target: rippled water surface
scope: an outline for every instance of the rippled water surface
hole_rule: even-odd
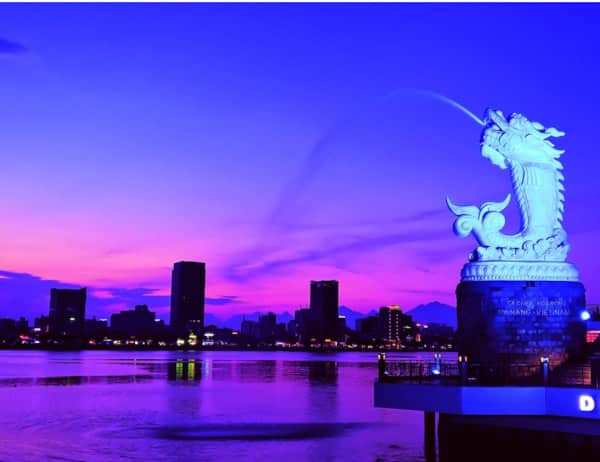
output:
[[[358,353],[325,354],[292,352],[46,352],[1,351],[0,356],[0,461],[115,461],[193,461],[404,461],[421,460],[423,452],[423,423],[421,413],[373,408],[373,384],[377,371],[374,354]]]

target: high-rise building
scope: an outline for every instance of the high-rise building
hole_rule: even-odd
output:
[[[87,288],[75,289],[60,289],[52,288],[50,296],[49,319],[49,326],[50,334],[55,337],[82,337],[84,332],[85,312]]]
[[[287,324],[287,331],[290,336],[291,337],[297,340],[298,340],[299,334],[299,325],[298,321],[295,320],[297,319],[291,319]]]
[[[346,330],[347,326],[346,323],[346,317],[341,315],[339,316],[338,317],[337,338],[336,340],[339,342],[346,342]]]
[[[378,332],[379,320],[378,316],[368,316],[368,317],[357,319],[355,323],[355,328],[357,332],[359,338],[361,342],[368,344],[375,343],[378,336]]]
[[[379,317],[381,329],[381,336],[383,340],[388,342],[397,341],[401,338],[402,328],[401,317],[402,313],[397,305],[393,306],[381,307],[379,311]]]
[[[242,335],[250,339],[254,339],[258,337],[259,333],[258,326],[257,322],[253,320],[247,320],[243,319],[241,325],[240,331]]]
[[[199,262],[181,261],[174,264],[172,277],[170,322],[172,326],[178,334],[185,334],[189,332],[193,332],[197,334],[202,334],[204,326],[205,284],[205,263]]]
[[[379,338],[385,342],[394,343],[400,343],[405,341],[407,335],[411,334],[414,329],[414,324],[411,317],[401,311],[398,305],[391,305],[393,306],[381,307],[379,311]]]
[[[18,337],[15,320],[7,318],[2,318],[4,319],[0,319],[0,345],[13,345],[17,343]]]
[[[339,288],[338,281],[334,280],[325,281],[311,281],[310,286],[310,309],[316,321],[317,327],[316,335],[319,341],[336,341],[338,337],[338,319],[339,297]]]
[[[95,317],[92,319],[86,319],[84,325],[84,331],[86,338],[90,339],[101,340],[109,336],[108,320],[104,318],[100,319],[96,319]]]
[[[19,335],[25,335],[25,336],[29,335],[30,330],[29,327],[29,322],[25,317],[21,317],[16,321],[15,326]]]
[[[297,334],[298,338],[303,344],[308,345],[314,340],[316,341],[316,322],[313,315],[312,316],[312,311],[308,308],[303,308],[296,311],[294,320],[297,326]]]
[[[49,317],[47,316],[42,315],[34,319],[34,331],[38,332],[42,334],[48,334],[50,331],[50,324]]]
[[[274,341],[276,324],[276,315],[271,312],[267,313],[267,314],[259,316],[258,324],[259,334],[259,340],[267,343],[271,343]]]

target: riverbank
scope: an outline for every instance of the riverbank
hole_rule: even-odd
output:
[[[300,353],[315,352],[338,353],[411,353],[433,353],[438,352],[452,354],[456,354],[456,352],[450,350],[432,349],[423,349],[405,348],[401,349],[371,348],[327,348],[279,347],[250,347],[246,348],[194,346],[165,346],[129,345],[96,346],[92,345],[73,346],[63,345],[21,345],[19,346],[0,346],[0,351],[146,351],[150,352],[171,351],[189,351],[258,352],[296,352]]]

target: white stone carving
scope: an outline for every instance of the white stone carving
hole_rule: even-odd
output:
[[[465,264],[461,272],[461,281],[519,281],[579,281],[579,272],[575,265],[565,262],[541,261],[532,262],[524,261],[490,261],[472,262]]]
[[[473,234],[479,245],[469,256],[470,263],[463,270],[463,280],[578,280],[578,270],[572,265],[565,262],[570,247],[562,223],[564,208],[564,193],[562,165],[558,158],[565,152],[556,148],[547,138],[564,136],[564,133],[554,128],[546,128],[539,123],[530,121],[520,114],[513,114],[506,119],[501,111],[487,109],[481,145],[481,153],[495,165],[510,172],[515,196],[517,200],[521,216],[521,227],[518,233],[512,235],[501,233],[506,221],[502,211],[509,205],[511,193],[502,202],[485,202],[481,207],[455,205],[450,199],[446,199],[448,207],[457,217],[454,224],[455,235],[463,237]]]

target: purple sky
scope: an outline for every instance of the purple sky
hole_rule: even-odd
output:
[[[596,147],[600,78],[599,5],[357,5],[175,5],[67,5],[0,5],[0,210],[3,214],[0,229],[0,317],[47,313],[49,287],[86,285],[91,292],[88,314],[101,316],[145,302],[165,316],[168,311],[170,266],[179,259],[206,261],[208,310],[218,316],[257,310],[285,311],[307,304],[310,279],[339,279],[341,303],[363,312],[389,303],[408,308],[433,299],[452,304],[459,271],[475,241],[455,238],[450,230],[454,218],[445,208],[446,193],[458,204],[502,199],[510,190],[509,177],[479,154],[480,127],[457,110],[414,89],[434,91],[457,100],[480,116],[487,106],[516,112],[568,132],[557,144],[565,149],[566,203],[565,225],[572,244],[570,259],[580,267],[590,302],[599,302],[598,210],[600,162]],[[519,223],[512,203],[509,228],[514,231]]]

